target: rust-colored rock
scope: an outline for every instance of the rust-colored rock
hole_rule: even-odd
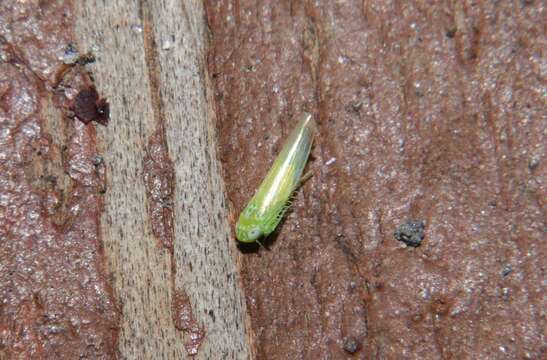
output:
[[[314,112],[320,129],[310,166],[318,169],[294,200],[294,208],[274,238],[269,250],[243,253],[242,273],[258,359],[345,359],[349,356],[362,359],[540,359],[543,353],[545,320],[540,309],[546,308],[542,285],[545,263],[545,80],[544,8],[541,2],[471,2],[433,3],[347,0],[311,2],[261,1],[206,1],[211,40],[209,69],[214,81],[221,151],[229,197],[237,211],[241,210],[270,166],[298,111]],[[406,247],[392,236],[397,227],[408,219],[422,219],[426,225],[424,239],[419,248]]]
[[[55,90],[57,69],[62,66],[60,58],[70,38],[72,10],[69,2],[33,2],[5,1],[0,4],[0,359],[116,359],[118,313],[105,271],[100,226],[100,215],[103,209],[101,194],[104,190],[104,168],[96,161],[97,153],[95,128],[65,117],[75,93],[91,81],[81,67],[68,71],[61,87]]]

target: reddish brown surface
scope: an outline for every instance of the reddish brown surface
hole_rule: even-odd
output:
[[[144,181],[146,190],[148,211],[149,219],[154,236],[159,244],[173,252],[173,246],[174,231],[173,226],[173,210],[174,172],[173,165],[167,151],[164,131],[161,126],[150,136],[146,150],[146,155],[143,162]]]
[[[115,359],[118,317],[109,283],[105,277],[103,253],[99,219],[102,211],[101,194],[104,190],[104,167],[97,154],[95,128],[64,116],[79,90],[92,85],[81,65],[64,71],[64,78],[55,90],[51,84],[57,84],[56,74],[62,63],[61,59],[64,50],[70,42],[71,10],[69,3],[2,1],[0,5],[0,359]]]
[[[229,196],[237,211],[241,210],[267,170],[293,123],[292,116],[305,109],[315,114],[320,128],[311,165],[317,169],[313,178],[306,183],[294,203],[294,211],[282,225],[269,250],[243,253],[243,280],[259,359],[334,359],[350,357],[365,359],[540,359],[544,354],[545,304],[542,282],[546,264],[545,233],[545,78],[545,8],[541,1],[511,2],[331,1],[241,1],[207,1],[206,7],[212,38],[209,67],[215,83],[221,150]],[[409,218],[426,221],[425,238],[419,248],[408,248],[393,238],[394,229]]]
[[[182,291],[179,290],[174,292],[172,304],[173,321],[176,328],[187,333],[188,339],[185,343],[185,349],[189,355],[196,355],[205,336],[205,332],[199,325],[193,313],[192,307],[188,295]]]

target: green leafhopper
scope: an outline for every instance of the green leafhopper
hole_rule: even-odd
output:
[[[263,181],[256,192],[240,215],[236,225],[236,236],[239,241],[246,243],[258,242],[259,238],[267,236],[273,232],[281,220],[288,206],[288,202],[291,196],[301,183],[302,179],[302,174],[311,150],[313,139],[317,131],[316,124],[311,114],[302,112],[300,120],[289,136]]]

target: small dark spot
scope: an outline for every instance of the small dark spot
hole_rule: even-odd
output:
[[[356,353],[359,349],[360,347],[360,345],[356,339],[352,337],[349,337],[345,339],[344,344],[344,350],[349,353],[352,354]]]
[[[93,164],[94,166],[98,166],[102,164],[104,160],[103,160],[102,156],[98,155],[95,155],[93,159]]]
[[[382,282],[376,281],[372,283],[370,289],[371,291],[380,292],[384,290],[384,284]]]
[[[414,220],[409,219],[405,223],[401,225],[395,230],[394,235],[397,240],[404,242],[408,246],[417,247],[421,245],[421,243],[425,236],[425,223],[420,220]]]
[[[352,290],[356,289],[357,286],[356,282],[352,281],[351,281],[349,285],[350,290]]]
[[[79,57],[80,56],[78,51],[75,46],[71,43],[69,43],[66,47],[64,51],[63,57],[63,61],[65,64],[70,65],[74,64],[78,61]]]
[[[81,65],[86,65],[88,64],[93,63],[97,60],[96,59],[93,53],[91,51],[80,56],[78,60],[78,64]]]
[[[440,316],[444,316],[445,315],[449,312],[450,306],[447,300],[443,297],[437,297],[432,300],[430,307],[433,313]]]
[[[310,284],[315,288],[317,285],[317,271],[314,271],[311,276],[310,279]]]
[[[64,64],[69,65],[76,65],[74,64],[85,65],[95,62],[96,59],[92,52],[89,52],[81,55],[73,43],[69,43],[64,50],[63,59]]]
[[[528,164],[528,167],[530,171],[534,171],[539,165],[540,164],[540,160],[539,157],[534,156],[530,161]]]
[[[346,111],[349,113],[358,114],[356,115],[360,114],[361,109],[363,104],[362,103],[362,102],[357,100],[351,102],[347,105],[346,106]]]
[[[504,301],[508,301],[510,298],[511,294],[511,290],[509,288],[505,287],[503,288],[502,289],[502,299],[503,297]]]
[[[504,266],[501,272],[501,275],[504,277],[510,274],[513,270],[511,266],[511,265],[508,264]]]
[[[74,44],[70,43],[66,46],[65,50],[65,54],[68,55],[77,54],[78,52]]]
[[[417,322],[421,322],[423,320],[424,316],[421,314],[414,314],[416,315],[412,316],[412,321]]]
[[[448,38],[454,38],[457,31],[457,28],[453,27],[453,28],[448,29],[445,34]]]
[[[53,186],[55,186],[57,183],[57,177],[52,175],[48,175],[44,177],[44,181],[51,184]]]
[[[109,114],[109,103],[104,99],[99,98],[99,96],[94,86],[91,86],[80,90],[80,91],[75,98],[71,109],[77,118],[85,124],[87,124],[92,121],[95,121],[105,126],[108,124]]]
[[[216,318],[214,312],[212,309],[208,311],[208,314],[211,318],[214,323]]]

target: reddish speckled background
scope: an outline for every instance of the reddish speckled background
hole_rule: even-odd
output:
[[[229,198],[237,212],[241,210],[272,162],[294,122],[293,115],[304,109],[315,114],[320,129],[310,165],[317,171],[299,192],[293,210],[270,243],[268,251],[243,249],[242,274],[259,359],[340,359],[350,357],[367,359],[538,359],[545,355],[545,294],[542,285],[546,265],[545,228],[545,192],[546,82],[545,4],[540,1],[267,1],[206,1],[206,8],[211,34],[209,69],[214,81],[222,159]],[[410,217],[426,221],[425,239],[420,248],[407,248],[393,238],[394,229]]]
[[[320,128],[310,165],[316,173],[299,192],[292,212],[268,244],[269,250],[242,248],[242,275],[258,359],[539,359],[545,357],[545,307],[544,276],[546,265],[545,226],[546,48],[545,4],[539,0],[515,1],[273,1],[206,1],[210,34],[209,71],[213,78],[222,158],[228,194],[236,212],[242,209],[272,162],[300,110],[314,113]],[[59,358],[115,358],[119,316],[104,269],[100,229],[105,173],[96,144],[94,124],[87,126],[66,116],[72,100],[81,88],[90,86],[91,79],[79,65],[64,72],[63,52],[72,41],[72,10],[69,1],[0,1],[0,359]],[[411,217],[426,223],[425,241],[417,248],[406,248],[392,236],[395,228]]]
[[[72,101],[80,89],[92,86],[91,78],[80,65],[67,70],[62,61],[64,50],[71,43],[72,11],[70,2],[34,2],[0,1],[0,359],[115,359],[118,330],[118,312],[104,269],[104,257],[100,232],[100,218],[105,181],[104,165],[99,162],[94,125],[86,125],[67,116]]]

